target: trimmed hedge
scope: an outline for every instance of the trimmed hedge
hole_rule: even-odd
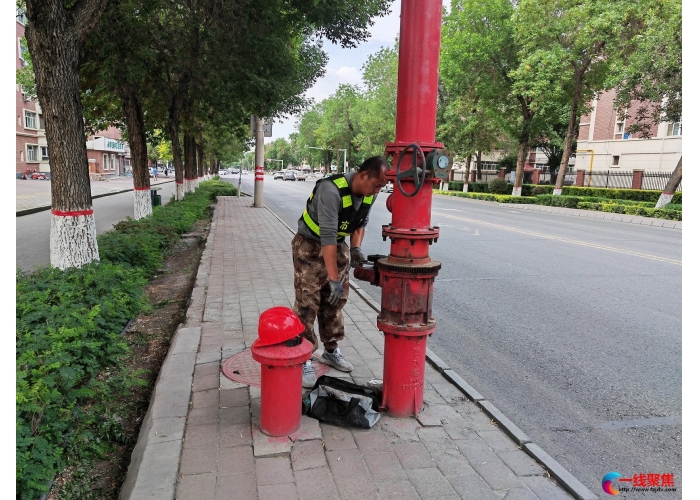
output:
[[[451,196],[475,199],[486,201],[492,201],[502,203],[510,203],[533,204],[537,201],[531,197],[514,197],[510,195],[503,195],[487,193],[481,193],[446,191],[439,191],[436,193]]]
[[[522,196],[530,196],[536,194],[553,193],[553,186],[541,185],[523,184],[521,192]],[[484,182],[469,182],[469,192],[474,193],[490,193],[488,183]],[[464,183],[456,181],[453,181],[448,184],[449,191],[457,191],[462,192]],[[507,193],[511,193],[514,186],[512,183],[507,183]],[[539,193],[533,192],[533,190],[539,190]]]
[[[600,197],[610,199],[621,199],[656,203],[663,192],[656,190],[643,190],[621,189],[597,188],[587,187],[565,186],[562,191],[562,195],[586,197]],[[676,192],[671,203],[678,204],[682,204],[682,192]]]
[[[630,200],[615,200],[599,197],[592,197],[539,195],[534,197],[503,195],[484,193],[445,191],[437,191],[438,194],[502,203],[525,204],[533,204],[609,212],[631,215],[635,215],[682,221],[682,205],[669,205],[663,209],[654,208],[655,203],[647,202],[637,202]]]
[[[118,223],[113,230],[98,236],[101,261],[63,271],[46,267],[31,273],[18,272],[16,276],[16,489],[21,500],[35,500],[45,493],[49,480],[68,465],[68,460],[88,463],[108,452],[113,442],[125,442],[118,398],[128,398],[131,387],[145,384],[141,373],[130,371],[119,363],[130,350],[119,336],[128,321],[149,307],[144,292],[145,285],[182,233],[190,230],[195,221],[210,216],[209,204],[219,195],[236,195],[236,189],[229,183],[210,181],[200,184],[195,193],[187,194],[183,201],[154,208],[153,216],[137,221],[131,219]]]
[[[577,207],[582,209],[624,214],[629,215],[636,215],[661,219],[682,221],[682,211],[676,210],[650,208],[639,206],[602,202],[580,202]]]

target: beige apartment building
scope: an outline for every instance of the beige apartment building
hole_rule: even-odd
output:
[[[651,138],[643,139],[637,134],[629,134],[627,131],[634,122],[634,117],[640,104],[636,103],[626,112],[631,118],[626,119],[619,117],[614,105],[615,91],[609,91],[601,94],[592,104],[593,109],[590,114],[581,117],[579,130],[575,168],[595,171],[616,170],[622,171],[643,170],[647,172],[672,172],[682,154],[682,128],[681,123],[664,122],[651,128]]]

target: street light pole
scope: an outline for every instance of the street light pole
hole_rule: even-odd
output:
[[[254,115],[255,125],[255,137],[256,141],[255,150],[255,170],[254,193],[254,201],[253,206],[257,208],[264,208],[263,193],[264,167],[264,140],[263,121],[258,117]]]

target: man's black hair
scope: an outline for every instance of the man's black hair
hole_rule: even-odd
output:
[[[369,178],[378,178],[381,174],[381,168],[389,169],[388,163],[384,157],[380,156],[374,156],[365,160],[359,169],[359,172],[367,172]]]

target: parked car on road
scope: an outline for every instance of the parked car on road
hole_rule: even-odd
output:
[[[300,181],[306,181],[307,177],[307,175],[305,172],[301,171],[296,171],[294,172],[295,176],[295,180]]]
[[[278,171],[274,173],[273,180],[280,179],[285,180],[285,171]]]
[[[381,188],[381,190],[382,192],[393,193],[393,182],[388,182],[386,185]]]
[[[290,180],[291,181],[295,181],[296,179],[294,171],[290,171],[292,170],[285,172],[284,175],[283,180],[286,181]]]

